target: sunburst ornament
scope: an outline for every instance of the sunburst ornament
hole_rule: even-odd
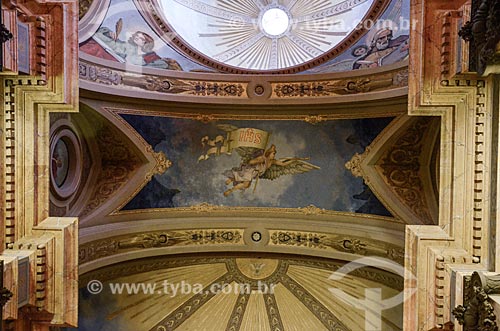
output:
[[[219,63],[237,68],[260,71],[284,69],[297,66],[320,57],[333,49],[351,34],[367,16],[377,0],[158,0],[165,20],[176,35],[176,38],[183,40],[189,47]]]

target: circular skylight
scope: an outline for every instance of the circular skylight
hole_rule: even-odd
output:
[[[271,36],[278,36],[284,33],[288,29],[289,23],[289,18],[286,12],[279,8],[271,8],[266,10],[263,14],[261,18],[261,25],[264,32]]]

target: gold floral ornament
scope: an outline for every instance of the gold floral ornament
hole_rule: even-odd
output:
[[[204,202],[199,204],[191,206],[190,209],[198,213],[202,213],[214,211],[220,207]]]
[[[323,214],[325,211],[325,209],[319,208],[311,204],[306,207],[297,208],[301,211],[306,215],[316,215]]]
[[[158,152],[154,152],[152,146],[147,146],[146,149],[147,152],[152,154],[152,155],[156,161],[156,165],[154,167],[146,176],[146,177],[149,181],[154,175],[161,174],[165,173],[173,164],[171,160],[170,161],[162,151]]]
[[[350,170],[352,174],[356,177],[362,177],[363,174],[361,164],[364,158],[365,153],[361,154],[355,153],[355,155],[347,162],[345,164],[346,169]]]

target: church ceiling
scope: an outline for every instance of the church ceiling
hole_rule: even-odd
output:
[[[229,211],[243,215],[250,213],[287,213],[295,210],[299,215],[308,208],[313,208],[319,214],[345,213],[395,218],[408,223],[435,223],[437,206],[435,170],[431,161],[434,157],[439,122],[429,118],[415,118],[389,113],[373,118],[344,118],[340,115],[320,116],[316,117],[263,115],[259,116],[220,114],[218,119],[208,119],[198,114],[128,108],[121,104],[92,101],[90,107],[82,104],[81,113],[53,120],[54,146],[59,146],[56,138],[66,144],[72,144],[67,138],[58,138],[58,132],[74,131],[80,146],[71,148],[82,152],[65,158],[81,158],[83,175],[76,182],[69,174],[65,159],[53,162],[53,189],[51,211],[53,215],[79,215],[81,226],[91,226],[121,219],[142,218],[148,213],[158,213],[167,217],[179,217],[200,210]],[[53,159],[61,159],[54,148]],[[68,194],[62,196],[57,192],[62,189]]]
[[[328,0],[302,1],[256,1],[192,0],[188,1],[174,0],[151,1],[111,0],[95,1],[81,0],[80,5],[80,51],[91,56],[91,63],[122,63],[128,66],[180,71],[205,72],[254,73],[325,73],[386,66],[403,60],[408,57],[409,11],[409,2],[402,0],[387,1],[381,0],[348,1],[340,2]],[[281,21],[286,25],[282,28],[272,22]],[[187,16],[191,24],[185,24]]]
[[[152,110],[87,99],[88,105],[81,104],[80,114],[64,115],[62,119],[53,118],[53,144],[57,147],[58,132],[74,131],[80,146],[70,148],[81,151],[78,155],[66,157],[79,159],[83,166],[77,182],[63,169],[68,161],[54,161],[51,212],[55,216],[74,215],[80,217],[80,226],[85,227],[114,222],[163,217],[174,220],[206,212],[216,217],[229,214],[239,217],[247,216],[314,215],[321,218],[330,217],[337,219],[353,217],[391,219],[407,223],[436,223],[435,145],[439,122],[429,118],[412,118],[386,110],[371,118],[346,118],[341,114],[311,116],[289,115],[243,115],[219,114],[216,119],[198,114]],[[63,196],[57,193],[62,188],[67,194]],[[53,158],[60,159],[55,148]],[[72,144],[63,136],[62,142]],[[67,174],[58,179],[59,172]]]
[[[368,268],[361,265],[347,271],[344,262],[322,259],[307,259],[280,255],[248,256],[243,255],[227,256],[210,255],[194,257],[190,256],[147,259],[111,266],[82,275],[81,284],[92,284],[98,281],[103,285],[102,292],[96,293],[93,287],[82,286],[79,306],[81,319],[79,330],[147,330],[153,331],[164,330],[254,330],[258,324],[260,330],[370,330],[369,316],[364,314],[378,304],[365,301],[357,307],[350,306],[355,300],[363,298],[367,290],[379,289],[380,300],[386,300],[397,295],[403,288],[402,277],[374,268]],[[401,305],[396,305],[382,311],[382,330],[398,330],[402,328]],[[110,284],[146,284],[154,289],[152,294],[138,292],[134,295],[112,294]],[[340,297],[330,289],[340,290],[344,297]],[[343,301],[347,297],[352,298],[350,303]]]

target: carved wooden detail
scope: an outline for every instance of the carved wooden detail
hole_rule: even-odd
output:
[[[500,57],[497,53],[497,47],[500,40],[500,33],[498,27],[500,24],[500,1],[496,0],[473,0],[472,6],[471,20],[466,23],[459,32],[460,36],[469,43],[469,71],[477,71],[479,75],[483,74],[488,64],[500,64]]]
[[[0,322],[1,324],[3,320],[2,316],[3,316],[2,312],[3,308],[10,299],[12,298],[13,294],[10,290],[5,287],[4,286],[3,281],[4,267],[4,263],[2,259],[0,262]]]
[[[453,310],[453,314],[458,321],[463,327],[463,331],[498,331],[495,312],[493,306],[489,300],[489,294],[500,294],[500,275],[491,275],[487,276],[478,272],[474,272],[468,282],[466,282],[464,290],[464,304],[458,306]]]

